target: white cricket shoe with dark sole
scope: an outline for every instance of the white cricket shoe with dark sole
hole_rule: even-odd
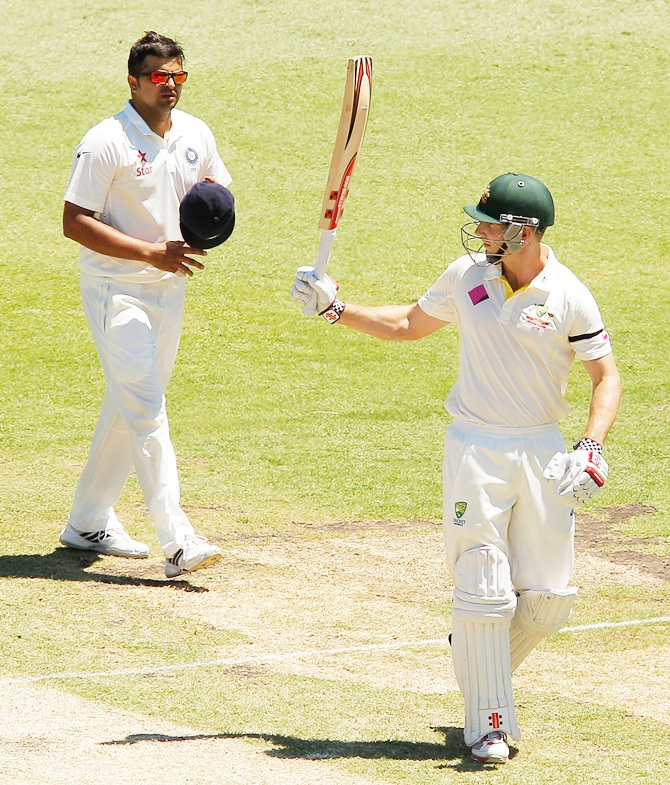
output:
[[[503,732],[497,731],[493,731],[480,738],[472,748],[471,753],[473,759],[482,763],[501,764],[509,762],[509,748],[506,736]]]
[[[149,547],[144,543],[133,540],[123,528],[110,527],[94,532],[78,532],[69,523],[61,533],[59,538],[61,543],[68,547],[83,550],[92,550],[103,554],[135,559],[146,558],[149,553]]]
[[[171,578],[211,566],[222,558],[222,552],[220,548],[209,543],[206,538],[199,535],[186,535],[182,547],[174,556],[166,559],[165,571],[166,577]]]

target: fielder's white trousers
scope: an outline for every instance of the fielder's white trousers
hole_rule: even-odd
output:
[[[96,531],[119,523],[113,508],[134,467],[163,550],[167,557],[173,556],[181,546],[185,534],[193,534],[193,528],[180,505],[180,490],[175,453],[171,442],[165,404],[165,393],[177,354],[183,319],[185,292],[184,280],[173,276],[155,283],[132,283],[81,273],[82,302],[107,382],[106,392],[92,441],[89,457],[78,484],[68,522],[78,531]]]
[[[558,426],[554,424],[525,429],[492,429],[455,421],[446,432],[443,470],[444,534],[448,564],[453,577],[457,560],[465,551],[482,546],[495,546],[508,557],[513,585],[516,591],[567,588],[573,571],[574,553],[574,513],[559,498],[555,484],[541,475],[555,451],[565,451],[566,447]]]

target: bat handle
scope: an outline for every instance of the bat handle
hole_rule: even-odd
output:
[[[314,267],[316,276],[320,280],[323,278],[329,261],[334,240],[336,235],[337,228],[329,230],[322,230],[321,235],[320,243]],[[303,313],[309,316],[314,315],[316,308],[316,298],[314,297],[304,306]]]

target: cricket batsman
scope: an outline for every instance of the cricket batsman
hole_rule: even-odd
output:
[[[617,413],[622,391],[609,337],[592,293],[543,241],[546,229],[554,224],[554,201],[545,184],[530,176],[509,171],[489,182],[477,203],[464,208],[471,221],[460,229],[465,254],[455,260],[415,304],[371,307],[340,301],[336,283],[326,274],[319,280],[310,266],[298,269],[290,297],[301,304],[317,299],[317,312],[333,325],[343,325],[383,340],[418,340],[453,322],[460,333],[458,376],[445,404],[452,419],[445,436],[443,471],[444,535],[448,565],[454,582],[451,643],[454,669],[465,703],[464,738],[476,762],[499,764],[509,760],[509,741],[520,739],[512,685],[512,673],[543,638],[560,630],[571,615],[578,588],[571,586],[574,550],[574,507],[590,500],[601,490],[609,475],[602,449]],[[583,432],[568,450],[558,424],[569,412],[564,393],[573,359],[579,358],[592,383],[590,410]]]

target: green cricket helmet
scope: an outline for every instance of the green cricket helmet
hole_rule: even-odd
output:
[[[554,203],[551,194],[545,185],[536,179],[527,175],[511,172],[497,177],[488,184],[477,205],[464,206],[465,212],[476,221],[506,224],[507,223],[518,223],[544,228],[554,224]]]
[[[464,210],[473,221],[466,224],[461,228],[461,238],[463,246],[476,265],[500,264],[506,255],[518,253],[529,239],[523,237],[524,227],[531,227],[533,231],[542,230],[554,224],[554,203],[550,192],[540,181],[527,175],[511,172],[497,177],[488,184],[477,205],[464,206]],[[494,253],[487,253],[486,249],[481,237],[477,234],[477,225],[482,222],[501,224],[500,250]]]

